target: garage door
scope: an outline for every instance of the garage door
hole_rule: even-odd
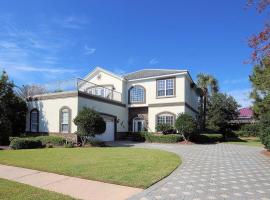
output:
[[[112,117],[102,116],[104,119],[106,123],[106,129],[104,133],[100,135],[96,135],[95,138],[101,141],[114,141],[114,134],[115,130],[114,123],[114,118]]]

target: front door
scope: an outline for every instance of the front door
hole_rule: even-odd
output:
[[[140,119],[134,119],[133,122],[133,132],[140,132],[144,131],[144,120]]]

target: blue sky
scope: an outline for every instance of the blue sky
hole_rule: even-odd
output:
[[[36,83],[42,84],[49,83],[54,83],[59,80],[69,80],[75,77],[83,77],[96,66],[100,66],[117,73],[121,74],[145,68],[162,68],[189,69],[194,79],[199,72],[209,73],[217,77],[222,91],[232,95],[244,106],[251,104],[248,98],[250,87],[248,79],[252,66],[244,63],[249,57],[251,50],[247,45],[247,40],[250,35],[259,31],[263,26],[265,17],[256,13],[254,9],[245,9],[246,0],[207,0],[203,1],[195,0],[139,0],[135,1],[127,0],[104,1],[76,0],[24,0],[0,0],[0,69],[5,69],[17,85]]]

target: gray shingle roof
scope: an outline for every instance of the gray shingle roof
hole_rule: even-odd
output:
[[[186,70],[170,70],[154,69],[144,69],[146,70],[142,70],[131,73],[124,75],[124,78],[128,80],[138,79],[152,77],[157,76],[168,75],[177,73],[186,72]]]

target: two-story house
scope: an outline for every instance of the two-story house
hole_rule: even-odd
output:
[[[148,69],[142,70],[127,74],[123,76],[117,75],[102,68],[97,67],[83,79],[78,79],[76,91],[51,93],[32,97],[28,99],[29,112],[27,117],[26,128],[27,132],[35,132],[53,134],[60,134],[69,137],[74,137],[74,132],[76,132],[77,128],[73,121],[80,109],[85,106],[92,108],[101,114],[106,122],[106,131],[101,135],[97,136],[98,139],[106,141],[112,141],[116,138],[116,134],[120,135],[128,131],[137,132],[146,130],[155,133],[157,124],[164,123],[173,125],[178,114],[181,113],[186,113],[196,118],[198,113],[198,95],[196,86],[187,70]]]

